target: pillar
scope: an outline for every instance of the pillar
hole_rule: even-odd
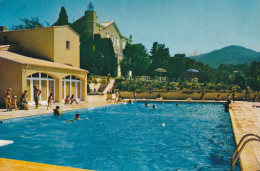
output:
[[[58,78],[56,79],[55,80],[55,89],[56,93],[55,91],[56,94],[55,101],[59,103],[62,103],[63,98],[62,95],[62,91],[64,91],[62,87],[62,78]]]

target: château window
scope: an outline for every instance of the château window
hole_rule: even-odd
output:
[[[69,50],[70,48],[70,41],[66,41],[66,49]]]
[[[125,49],[125,41],[122,41],[123,45],[123,49]]]
[[[112,42],[114,46],[114,36],[112,36]]]
[[[121,39],[117,38],[117,46],[119,49],[120,45],[120,40]]]

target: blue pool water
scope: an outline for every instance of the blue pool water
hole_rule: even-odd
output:
[[[13,140],[14,144],[0,148],[0,157],[50,164],[87,169],[104,170],[195,170],[230,170],[230,157],[235,147],[229,114],[225,112],[221,104],[216,105],[199,103],[179,103],[179,107],[172,103],[150,103],[150,106],[155,104],[158,109],[146,108],[142,102],[131,104],[123,104],[64,112],[62,117],[57,117],[50,114],[7,120],[0,124],[0,139]],[[74,118],[76,113],[80,113],[83,120],[79,120],[75,122],[63,122]],[[165,128],[161,125],[165,122]]]

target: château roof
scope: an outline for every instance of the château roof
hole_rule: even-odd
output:
[[[48,29],[63,28],[67,28],[71,30],[73,32],[78,36],[80,35],[69,26],[68,25],[64,25],[62,26],[58,26],[44,27],[39,27],[26,29],[12,30],[4,31],[0,31],[0,33],[3,33],[16,32],[26,31],[33,30]]]
[[[100,26],[107,27],[114,23],[114,21],[110,21],[112,22],[102,22],[98,24],[102,25]]]
[[[36,66],[43,67],[53,68],[62,69],[78,71],[82,71],[87,72],[89,71],[81,69],[80,68],[74,67],[64,64],[38,59],[33,58],[22,55],[8,51],[2,50],[0,50],[0,58],[8,60],[14,62],[26,65]]]
[[[121,37],[126,39],[129,40],[129,38],[122,35],[115,21],[111,21],[107,22],[96,23],[97,25],[97,26],[101,27],[106,28],[112,25],[114,25],[115,28],[120,36]],[[69,25],[79,33],[83,32],[82,28],[83,29],[84,20],[84,15],[73,23]]]

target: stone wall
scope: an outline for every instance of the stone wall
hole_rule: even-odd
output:
[[[155,92],[151,92],[153,93],[147,92],[142,92],[140,93],[136,93],[136,97],[139,98],[151,99],[155,99],[161,97],[164,99],[179,100],[183,100],[189,98],[193,99],[194,100],[200,100],[201,94],[202,93],[191,93],[191,94],[179,92],[166,92],[168,93],[162,92],[163,93]],[[205,100],[215,100],[218,94],[221,96],[222,100],[225,100],[228,94],[229,94],[231,97],[232,93],[220,93],[213,92],[215,93],[206,93],[205,98]],[[133,98],[133,92],[123,91],[121,92],[120,93],[120,97],[123,98]],[[243,100],[244,97],[245,99],[245,93],[236,93],[236,99],[239,100]],[[250,93],[250,98],[248,99],[252,100],[255,95],[256,94],[257,94],[259,100],[260,98],[260,94],[258,91],[258,93]]]

